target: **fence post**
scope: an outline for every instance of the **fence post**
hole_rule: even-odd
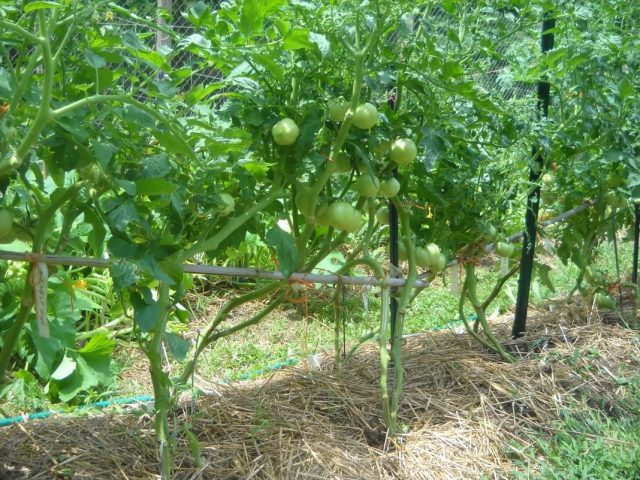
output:
[[[157,15],[157,22],[158,26],[162,27],[166,26],[165,13],[162,11],[165,10],[170,16],[173,12],[173,0],[158,0],[157,4],[158,8]],[[171,47],[171,39],[169,35],[165,33],[160,30],[157,30],[156,41],[156,51],[158,51],[163,47]]]
[[[518,285],[515,316],[512,331],[513,338],[521,337],[526,328],[526,321],[529,299],[531,281],[533,272],[536,236],[536,225],[538,214],[540,198],[540,187],[538,186],[528,194],[525,221],[525,227]],[[552,30],[556,24],[556,18],[549,18],[547,13],[542,24],[541,47],[543,55],[554,47],[554,34]],[[550,85],[547,79],[543,77],[538,81],[538,114],[546,118],[548,114],[550,95]],[[530,183],[535,184],[540,177],[544,164],[542,152],[536,144],[532,148],[532,163],[530,169]]]

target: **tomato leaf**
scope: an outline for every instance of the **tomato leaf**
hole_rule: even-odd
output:
[[[305,29],[293,29],[286,35],[283,41],[283,46],[285,50],[310,49],[314,48],[314,43],[311,42],[309,38],[309,30]]]
[[[136,292],[131,292],[131,302],[134,309],[134,320],[142,332],[147,332],[152,331],[157,322],[160,321],[161,309],[160,304],[156,301],[152,299],[147,299],[148,303],[140,294]]]
[[[162,178],[145,178],[136,180],[135,184],[138,195],[146,195],[151,196],[158,195],[171,194],[177,189],[176,185]]]
[[[62,4],[56,2],[48,1],[34,1],[36,2],[31,2],[27,4],[24,8],[24,13],[28,13],[39,10],[59,8],[63,6]]]
[[[167,332],[165,335],[170,352],[173,357],[179,362],[183,362],[188,354],[190,346],[189,342],[183,338],[181,336],[171,332]]]
[[[285,277],[289,277],[295,270],[299,262],[299,255],[294,243],[293,237],[288,233],[276,226],[267,231],[266,240],[267,245],[275,249],[278,262],[280,266],[280,270]]]
[[[552,268],[548,266],[537,262],[535,264],[535,271],[542,284],[547,287],[550,291],[555,293],[555,288],[549,276],[551,269]]]
[[[75,360],[69,356],[65,355],[55,371],[51,374],[51,378],[55,380],[62,380],[66,378],[72,374],[76,370],[77,364]]]
[[[118,290],[124,289],[136,283],[140,276],[138,267],[133,263],[122,260],[118,260],[111,265],[110,272],[114,283],[114,287]]]
[[[165,272],[161,265],[156,259],[152,257],[147,255],[138,262],[138,264],[142,271],[146,273],[155,279],[165,282],[173,286],[176,282],[167,272]]]

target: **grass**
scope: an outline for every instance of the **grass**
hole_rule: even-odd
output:
[[[532,439],[532,446],[520,453],[521,459],[514,462],[519,466],[515,479],[562,480],[576,479],[593,480],[624,480],[640,479],[640,401],[640,379],[635,379],[628,400],[628,407],[634,407],[635,414],[619,418],[611,418],[598,410],[590,408],[586,410],[579,405],[573,410],[565,412],[564,417],[555,427],[555,434],[540,434]]]
[[[315,290],[311,289],[306,292],[307,303],[290,306],[253,327],[216,343],[203,357],[197,373],[203,377],[231,380],[246,378],[253,372],[261,372],[290,358],[305,358],[309,355],[325,352],[333,355],[334,343],[333,325],[335,312],[332,289],[327,287]],[[442,275],[428,288],[421,292],[407,312],[404,334],[413,334],[458,323],[458,295],[451,292],[449,272],[445,280]],[[364,334],[377,327],[380,302],[375,289],[349,287],[341,304],[347,320],[345,326],[346,348]],[[549,277],[555,288],[551,290],[537,279],[533,281],[530,299],[532,304],[542,306],[550,297],[567,295],[573,287],[578,274],[578,268],[572,264],[564,265],[555,257],[543,257],[543,261],[551,267]],[[486,297],[500,277],[499,261],[495,259],[477,267],[478,293],[481,299]],[[509,280],[487,313],[503,314],[513,308],[517,291],[517,276]],[[604,244],[597,251],[597,266],[610,281],[615,281],[615,258],[612,244]],[[623,274],[631,270],[632,243],[626,242],[619,245],[619,257]]]

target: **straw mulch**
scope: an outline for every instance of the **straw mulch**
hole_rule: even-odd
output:
[[[190,424],[201,445],[202,467],[196,467],[185,435],[178,429],[175,474],[176,479],[430,479],[513,478],[513,463],[509,461],[508,444],[526,448],[528,435],[535,431],[551,432],[565,408],[598,408],[608,415],[625,415],[624,390],[619,377],[636,369],[640,363],[640,348],[636,332],[602,323],[582,306],[557,304],[554,312],[536,312],[530,317],[528,336],[516,342],[508,342],[508,348],[522,358],[510,366],[468,342],[467,336],[444,330],[408,338],[403,350],[406,384],[402,399],[401,418],[408,432],[388,439],[380,422],[380,397],[378,383],[378,353],[374,345],[364,348],[346,368],[335,369],[328,359],[320,372],[301,367],[284,371],[264,380],[216,387],[217,393],[181,405],[177,418]],[[147,414],[99,416],[84,418],[58,418],[15,426],[0,431],[0,478],[156,479],[158,466],[151,419]],[[495,323],[502,338],[508,339],[509,317]]]

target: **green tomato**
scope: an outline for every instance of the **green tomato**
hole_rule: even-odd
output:
[[[380,183],[379,193],[383,196],[388,198],[393,197],[399,192],[400,188],[400,184],[398,180],[394,178],[390,178]]]
[[[328,212],[328,204],[324,203],[319,207],[315,213],[315,221],[316,225],[328,227],[330,224]]]
[[[441,253],[439,246],[433,243],[428,243],[425,248],[426,255],[427,267],[430,268],[435,265],[439,262],[439,257]]]
[[[380,140],[377,144],[373,146],[372,151],[374,154],[378,155],[383,156],[389,153],[389,152],[391,145],[390,141],[386,140]]]
[[[230,195],[226,193],[219,194],[219,198],[224,205],[219,209],[219,214],[223,216],[229,215],[234,211],[235,207],[235,199]]]
[[[283,146],[292,145],[296,140],[299,134],[299,129],[296,123],[291,118],[284,118],[275,124],[272,129],[272,135],[276,144]]]
[[[352,233],[358,231],[362,223],[362,217],[359,211],[356,209],[349,203],[342,201],[336,201],[329,205],[327,212],[327,218],[330,225],[337,229]]]
[[[601,285],[603,282],[603,278],[601,273],[597,269],[594,265],[590,265],[586,267],[584,275],[585,279],[590,285],[595,286]]]
[[[5,139],[8,143],[12,142],[17,136],[18,135],[18,131],[15,127],[7,126],[3,126],[1,127],[0,128],[0,132]]]
[[[620,188],[626,186],[628,179],[623,176],[617,173],[611,173],[607,178],[607,186],[610,188]]]
[[[312,199],[311,192],[312,188],[308,184],[299,183],[297,186],[297,191],[296,195],[294,199],[295,204],[299,212],[306,218],[310,218],[315,216],[315,211],[316,205],[312,203]]]
[[[541,178],[543,184],[548,187],[552,187],[555,183],[555,178],[553,174],[549,173],[545,173]]]
[[[489,225],[486,229],[485,235],[487,239],[491,239],[490,240],[495,238],[497,234],[497,230],[496,229],[493,225]]]
[[[0,237],[4,236],[10,233],[13,229],[13,219],[14,221],[13,215],[11,211],[7,209],[2,209],[0,212]]]
[[[380,225],[388,225],[390,221],[389,211],[388,207],[384,206],[379,208],[376,212],[376,218]]]
[[[94,187],[100,184],[102,177],[102,172],[98,165],[94,164],[90,164],[78,169],[77,172],[81,179],[84,180],[89,181]]]
[[[418,267],[425,269],[429,268],[429,256],[425,248],[419,246],[415,248],[415,260]]]
[[[360,176],[355,183],[355,188],[358,193],[362,196],[367,197],[371,197],[376,195],[380,186],[380,180],[376,177],[365,174]]]
[[[620,195],[614,191],[612,191],[607,194],[606,199],[607,205],[613,208],[618,208],[618,209],[626,207],[626,199],[621,195]]]
[[[352,168],[351,160],[350,156],[344,152],[340,152],[335,159],[337,169],[335,170],[338,172],[346,173],[351,171],[353,167]]]
[[[613,310],[617,308],[617,303],[615,299],[612,295],[598,292],[595,296],[596,304],[599,309],[608,310]]]
[[[407,261],[408,259],[408,253],[403,241],[398,244],[398,257],[399,261]]]
[[[446,265],[446,258],[444,254],[440,253],[437,258],[436,261],[431,264],[429,268],[432,273],[438,273],[444,269]]]
[[[32,235],[26,230],[21,229],[16,231],[16,239],[21,241],[25,243],[32,243],[33,241]]]
[[[0,237],[0,244],[8,244],[13,243],[16,239],[17,235],[15,229],[11,229],[5,234],[1,236]]]
[[[349,104],[341,98],[339,99],[333,99],[328,102],[329,119],[334,122],[342,122],[349,107]]]
[[[508,258],[512,256],[515,250],[515,246],[513,244],[504,242],[498,242],[495,247],[496,254],[503,258]]]
[[[390,157],[393,162],[401,166],[407,165],[414,161],[417,155],[417,148],[414,142],[411,139],[402,138],[395,140],[390,149]]]
[[[369,129],[376,125],[378,121],[378,113],[376,108],[373,104],[369,103],[364,103],[357,107],[353,117],[353,123],[357,128],[364,129]]]

